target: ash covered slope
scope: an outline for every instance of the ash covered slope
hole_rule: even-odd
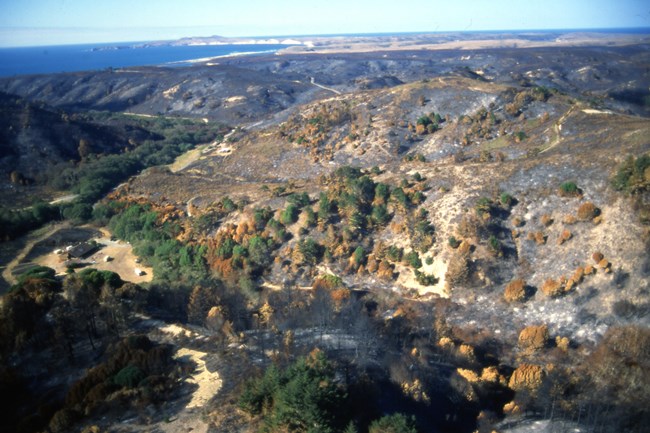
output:
[[[13,95],[0,92],[0,171],[8,176],[3,181],[9,181],[9,173],[16,171],[16,179],[21,178],[23,183],[42,182],[52,166],[71,161],[77,161],[90,154],[107,154],[119,152],[129,144],[129,140],[141,141],[145,139],[156,139],[155,135],[137,128],[126,129],[115,126],[101,125],[83,120],[73,114],[54,108],[43,103],[34,103]]]
[[[335,169],[349,165],[365,168],[380,167],[379,181],[425,193],[420,208],[427,211],[427,220],[435,229],[435,241],[421,256],[432,259],[419,270],[437,277],[435,285],[422,285],[414,279],[414,271],[405,267],[391,284],[406,293],[446,295],[462,307],[448,318],[463,327],[472,316],[472,327],[490,329],[509,338],[528,323],[547,323],[552,332],[581,341],[596,341],[610,326],[624,320],[612,313],[623,302],[642,307],[647,303],[648,278],[647,229],[640,220],[647,217],[647,194],[637,204],[611,187],[610,179],[627,155],[640,155],[650,150],[650,123],[649,119],[595,109],[589,103],[540,87],[511,87],[468,78],[446,76],[385,89],[339,95],[296,108],[284,123],[259,131],[242,131],[235,142],[203,154],[178,172],[155,171],[130,181],[129,195],[157,200],[161,196],[182,206],[192,196],[193,218],[225,195],[247,200],[250,209],[269,205],[281,209],[283,201],[262,191],[273,187],[290,185],[315,197],[328,185],[318,182]],[[413,245],[404,230],[410,218],[393,208],[393,223],[383,231],[366,233],[363,243],[367,251],[381,243],[409,248]],[[522,278],[529,288],[529,302],[509,307],[503,299],[506,284]],[[372,273],[350,276],[349,283],[364,287],[383,287]],[[466,256],[448,245],[447,239],[452,237],[469,245]],[[345,272],[348,257],[342,256],[331,265],[335,272]],[[575,184],[579,192],[562,194],[562,184]],[[311,275],[293,276],[298,284],[309,284]],[[593,262],[594,252],[601,252],[609,264]],[[599,272],[570,279],[590,266]],[[282,272],[267,277],[280,282],[288,276]],[[319,235],[308,228],[299,238]]]
[[[389,87],[430,77],[452,74],[511,85],[552,87],[575,97],[589,99],[608,108],[644,115],[650,114],[648,102],[650,77],[646,66],[650,60],[650,50],[646,44],[625,46],[514,48],[464,50],[429,50],[326,54],[290,54],[219,59],[219,64],[172,68],[153,67],[5,78],[0,80],[0,90],[62,108],[125,111],[140,113],[214,118],[226,123],[252,123],[266,116],[321,97],[328,92],[311,84],[312,79],[317,83],[343,91],[350,91]]]
[[[303,84],[281,77],[252,70],[228,66],[199,66],[183,68],[162,68],[148,67],[106,71],[19,77],[4,80],[1,86],[2,90],[20,95],[31,100],[41,100],[57,107],[79,110],[87,109],[130,112],[155,115],[159,114],[214,118],[226,123],[241,123],[250,122],[270,113],[278,112],[300,101],[305,93],[309,94],[320,90],[310,85]]]
[[[2,88],[61,107],[121,110],[147,114],[162,113],[216,118],[237,125],[268,119],[256,130],[241,130],[218,148],[205,149],[175,174],[157,170],[131,181],[130,193],[151,198],[164,197],[178,203],[209,204],[225,193],[259,199],[259,187],[297,182],[315,196],[315,180],[341,166],[383,167],[385,179],[398,183],[417,172],[427,180],[425,207],[440,238],[468,238],[477,251],[467,264],[472,284],[496,290],[518,276],[541,288],[548,279],[561,279],[585,263],[592,252],[611,248],[604,256],[621,265],[615,284],[643,288],[648,265],[644,261],[643,229],[629,201],[611,190],[609,180],[624,157],[648,152],[648,120],[631,114],[647,114],[648,46],[600,47],[432,51],[319,55],[293,55],[224,60],[222,65],[171,69],[149,68],[2,79]],[[440,240],[430,252],[439,278],[436,291],[442,292],[447,282],[444,277],[455,255]],[[603,215],[598,226],[562,223],[584,203],[593,203]],[[477,206],[490,209],[494,204],[495,220],[487,223],[467,218]],[[575,182],[583,193],[578,197],[560,197],[555,191],[565,182]],[[502,193],[515,199],[505,210],[498,204]],[[616,299],[599,300],[610,312]],[[381,235],[388,239],[400,239],[399,234],[389,231]],[[346,92],[340,96],[315,84]],[[502,254],[491,257],[498,244]]]
[[[400,303],[380,306],[374,317],[387,328],[409,314],[427,330],[434,326],[437,338],[429,345],[412,337],[400,365],[416,365],[420,349],[455,356],[455,372],[411,373],[420,380],[455,377],[470,390],[457,406],[466,408],[481,400],[502,417],[527,408],[540,413],[551,407],[549,394],[536,393],[542,384],[562,389],[567,414],[602,387],[589,384],[576,387],[563,377],[594,377],[597,383],[624,383],[644,368],[620,365],[608,373],[602,352],[619,349],[617,333],[648,332],[650,263],[648,259],[650,208],[648,167],[638,169],[639,190],[630,195],[613,187],[612,179],[630,156],[639,160],[650,151],[650,120],[605,109],[593,102],[546,87],[505,85],[460,72],[375,90],[336,94],[293,108],[279,125],[239,130],[217,147],[207,147],[180,168],[153,170],[132,179],[113,198],[137,203],[154,202],[157,209],[173,209],[182,229],[179,237],[208,248],[207,262],[212,272],[227,279],[238,274],[232,258],[219,257],[220,246],[239,243],[254,235],[274,239],[256,281],[272,306],[274,295],[295,288],[309,294],[326,275],[334,274],[343,287],[356,289],[373,301],[395,296]],[[485,371],[502,371],[506,379],[499,379],[516,397],[504,407],[489,394],[476,396],[492,383]],[[301,321],[277,319],[278,327],[309,336]],[[308,241],[325,251],[319,259],[304,253]],[[647,393],[631,388],[621,394],[647,402]],[[240,205],[235,211],[223,212],[225,196]],[[329,331],[345,333],[345,325],[330,325]],[[604,415],[614,425],[616,416]]]

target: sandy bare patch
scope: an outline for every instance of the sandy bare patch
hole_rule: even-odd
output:
[[[237,95],[236,96],[232,96],[224,99],[223,101],[224,105],[231,106],[243,103],[247,100],[247,96]]]
[[[582,112],[588,114],[615,114],[610,111],[605,110],[587,109],[583,109]]]
[[[401,265],[398,266],[399,276],[396,282],[396,284],[405,288],[416,289],[419,295],[423,295],[436,294],[443,298],[448,298],[449,294],[445,292],[444,279],[444,275],[446,271],[446,265],[440,257],[436,257],[431,265],[425,264],[423,259],[423,265],[418,271],[428,274],[433,274],[438,280],[437,284],[430,286],[424,286],[418,283],[415,277],[413,270],[409,267]]]
[[[185,336],[183,337],[193,338],[197,336],[197,334],[191,331],[176,324],[168,324],[164,326],[160,326],[159,330],[167,334],[171,334],[172,336],[176,337],[180,335]]]
[[[193,374],[186,381],[189,383],[194,383],[199,386],[192,395],[191,401],[187,404],[186,409],[198,407],[202,407],[220,390],[222,383],[220,376],[217,372],[211,372],[206,368],[206,364],[203,358],[207,355],[207,353],[185,348],[180,348],[176,354],[176,358],[185,358],[194,362],[197,366]]]
[[[164,91],[163,92],[163,96],[167,99],[173,99],[173,96],[177,93],[180,88],[180,85],[176,85]]]
[[[200,146],[188,151],[177,157],[173,163],[168,165],[169,168],[172,173],[176,173],[182,171],[200,158],[205,151],[205,150],[210,148],[214,144],[211,144],[207,146]]]
[[[153,278],[153,269],[141,263],[137,263],[138,259],[133,253],[132,247],[129,243],[111,240],[111,234],[105,229],[101,229],[103,236],[95,239],[97,243],[101,245],[101,248],[90,256],[82,261],[87,264],[87,268],[91,268],[110,271],[117,273],[122,280],[138,284],[141,283],[150,282]],[[54,269],[58,275],[66,273],[67,266],[63,260],[61,255],[52,252],[34,259],[34,263]],[[142,275],[136,275],[136,268],[141,271]],[[109,261],[105,261],[107,257],[111,257]]]

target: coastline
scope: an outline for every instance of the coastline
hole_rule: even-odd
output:
[[[272,49],[274,50],[258,51],[237,52],[223,55],[200,58],[184,60],[169,62],[155,66],[182,66],[186,65],[188,66],[200,63],[204,63],[208,65],[217,65],[218,63],[211,64],[215,60],[227,58],[240,57],[278,53],[280,50]]]
[[[632,32],[582,31],[560,30],[516,32],[474,32],[344,35],[301,36],[270,38],[243,38],[201,37],[169,41],[142,43],[135,45],[116,44],[91,47],[87,45],[0,49],[0,77],[93,71],[105,69],[124,69],[147,66],[160,67],[177,67],[197,65],[215,66],[222,59],[259,55],[357,54],[379,52],[412,52],[415,57],[418,51],[506,49],[550,47],[561,48],[588,46],[650,45],[650,28]]]
[[[43,47],[35,47],[0,49],[0,78],[6,78],[23,76],[108,70],[123,70],[142,67],[170,67],[189,66],[224,58],[232,58],[257,54],[269,55],[289,46],[285,45],[253,44],[226,44],[222,45],[179,45],[149,46],[130,49],[110,49],[106,47],[93,49],[87,45]]]

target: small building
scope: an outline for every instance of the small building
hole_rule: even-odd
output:
[[[111,262],[113,259],[114,258],[108,255],[104,257],[103,261],[106,262]]]
[[[85,258],[95,251],[97,249],[97,245],[86,242],[83,242],[71,248],[68,252],[69,256],[72,258],[78,259]]]
[[[139,268],[135,268],[134,271],[136,275],[137,276],[141,276],[145,275],[145,272]]]

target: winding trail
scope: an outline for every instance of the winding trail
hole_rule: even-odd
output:
[[[556,137],[554,141],[546,148],[539,152],[540,154],[548,151],[557,146],[562,141],[561,136],[561,132],[562,126],[571,113],[575,110],[576,106],[572,106],[554,125],[554,129]]]
[[[135,117],[148,118],[165,118],[185,120],[195,121],[196,120],[201,120],[203,123],[208,124],[210,119],[206,118],[207,117],[199,118],[174,116],[155,115],[142,113],[136,113],[124,111],[122,114]]]
[[[63,196],[53,200],[48,203],[51,205],[62,203],[66,203],[71,202],[79,196],[79,194],[70,194]]]
[[[339,91],[335,89],[316,83],[314,77],[310,77],[310,80],[311,84],[322,89],[330,91],[338,95],[339,95],[343,94]]]

